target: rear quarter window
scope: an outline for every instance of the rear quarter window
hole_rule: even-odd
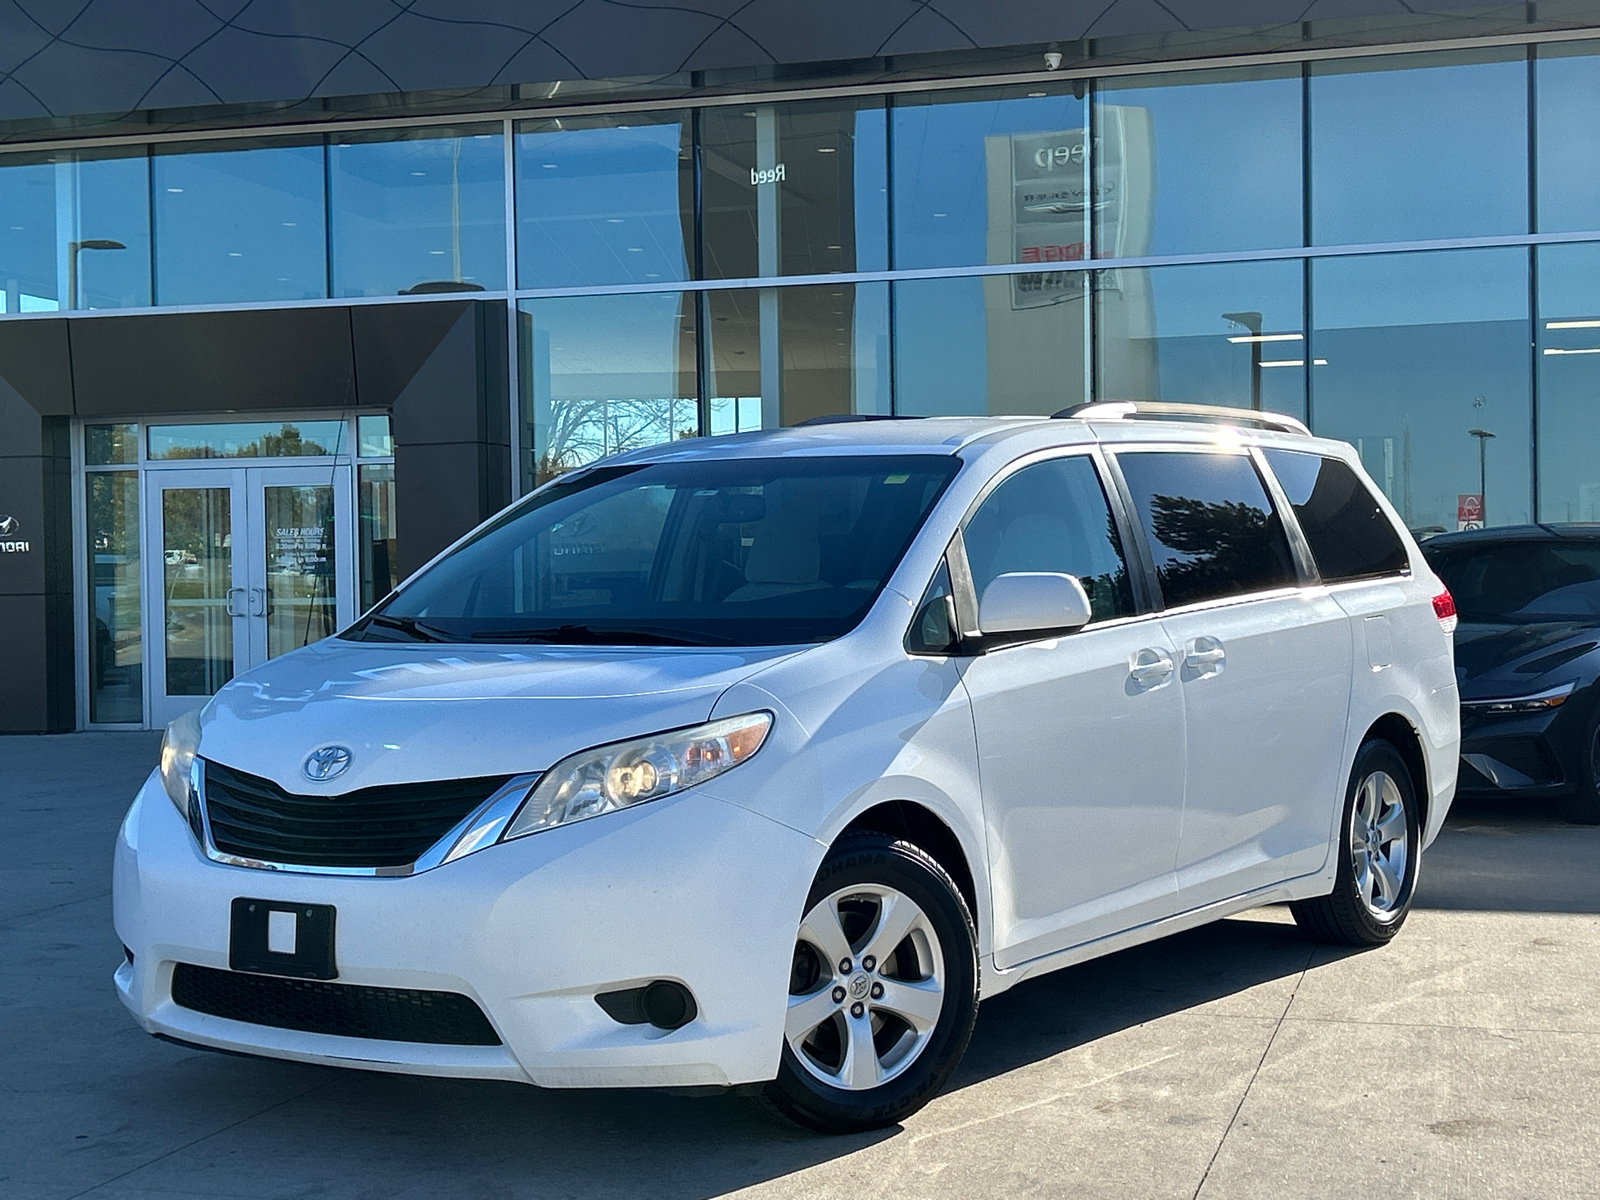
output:
[[[1288,498],[1325,582],[1344,582],[1398,574],[1409,569],[1409,558],[1403,542],[1367,486],[1350,466],[1339,459],[1303,452],[1267,448],[1263,453]]]

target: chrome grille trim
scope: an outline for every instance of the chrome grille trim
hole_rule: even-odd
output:
[[[295,874],[355,877],[409,877],[458,859],[474,851],[493,844],[543,773],[535,772],[512,776],[479,806],[449,830],[411,864],[385,867],[331,866],[278,862],[235,855],[218,849],[212,835],[210,816],[205,794],[205,774],[198,755],[192,777],[200,817],[201,848],[211,861],[230,866]]]

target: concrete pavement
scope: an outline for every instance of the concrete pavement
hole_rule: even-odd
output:
[[[512,1085],[385,1076],[201,1053],[154,1041],[135,1027],[113,995],[109,975],[121,955],[109,921],[110,843],[127,801],[155,758],[154,735],[85,734],[0,741],[0,1096],[0,1197],[98,1197],[751,1196],[1416,1197],[1600,1197],[1600,830],[1566,826],[1549,810],[1461,807],[1425,861],[1417,910],[1393,946],[1358,955],[1312,946],[1279,910],[1265,910],[1027,983],[983,1005],[973,1045],[954,1085],[902,1128],[854,1138],[819,1138],[773,1122],[736,1097],[693,1099],[648,1092],[548,1092]]]

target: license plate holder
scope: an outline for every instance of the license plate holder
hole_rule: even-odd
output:
[[[337,978],[335,955],[335,908],[330,905],[303,904],[254,898],[234,898],[231,909],[229,966],[236,971],[322,980]]]

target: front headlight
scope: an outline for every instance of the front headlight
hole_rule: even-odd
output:
[[[185,819],[189,820],[193,793],[191,774],[200,739],[199,709],[184,714],[169,724],[163,738],[160,754],[160,775],[165,790]]]
[[[508,826],[503,841],[670,795],[723,774],[753,756],[763,743],[772,725],[772,714],[759,712],[586,750],[565,759],[546,772]]]
[[[1498,715],[1519,715],[1552,711],[1563,705],[1574,692],[1575,684],[1571,682],[1537,694],[1496,700],[1464,701],[1462,707],[1464,711],[1477,714]]]

